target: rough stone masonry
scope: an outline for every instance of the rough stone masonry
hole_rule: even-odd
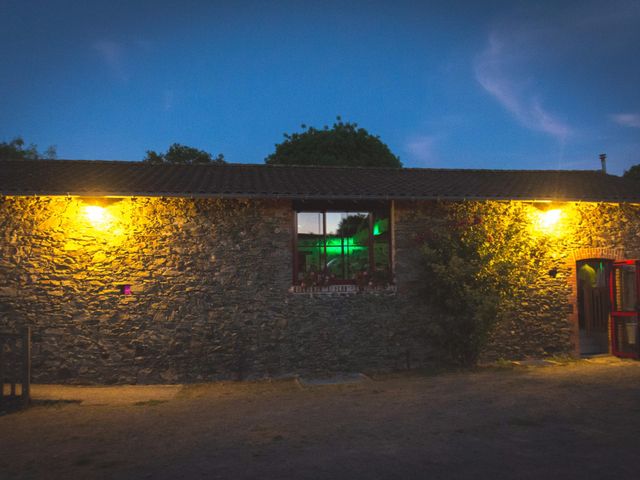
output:
[[[193,382],[226,378],[252,378],[302,373],[367,372],[420,367],[438,360],[438,352],[430,343],[425,327],[430,315],[420,301],[420,258],[413,235],[426,220],[418,204],[395,202],[395,287],[345,295],[291,293],[293,204],[287,200],[233,200],[142,197],[104,200],[113,216],[104,232],[82,221],[82,208],[94,199],[55,197],[4,197],[0,203],[0,329],[17,329],[28,324],[33,330],[33,380],[39,382],[98,383],[153,383]],[[531,297],[498,326],[486,358],[513,358],[572,352],[568,279],[573,273],[565,260],[571,250],[588,246],[623,247],[628,256],[640,256],[639,211],[636,206],[583,204],[578,222],[585,234],[568,241],[550,264],[558,265],[561,273],[554,279],[541,275]],[[130,285],[131,295],[123,295],[123,285]]]

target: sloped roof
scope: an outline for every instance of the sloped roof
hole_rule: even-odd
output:
[[[316,199],[492,199],[627,202],[640,202],[640,185],[630,180],[596,171],[526,170],[415,169],[274,166],[251,164],[203,165],[153,165],[140,162],[49,160],[0,162],[0,195],[138,196],[225,197]]]

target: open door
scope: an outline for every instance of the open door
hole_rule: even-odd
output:
[[[608,354],[610,350],[609,332],[610,328],[610,280],[613,264],[611,260],[594,258],[577,261],[577,293],[579,328],[579,341],[580,355],[585,356]]]
[[[640,354],[640,342],[638,324],[640,309],[639,301],[640,277],[640,260],[628,260],[614,263],[610,283],[611,307],[611,332],[612,352],[615,356],[639,359]]]

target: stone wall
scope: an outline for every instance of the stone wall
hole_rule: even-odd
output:
[[[575,281],[575,259],[587,258],[586,251],[612,259],[631,258],[640,258],[640,206],[590,203],[565,203],[550,205],[523,205],[533,219],[540,208],[559,208],[563,211],[556,231],[531,233],[544,237],[544,254],[539,266],[539,271],[527,291],[520,298],[515,298],[503,309],[490,342],[483,356],[484,360],[507,359],[573,354],[577,353],[577,321]],[[399,293],[420,290],[420,235],[430,224],[431,209],[429,202],[396,202],[396,277]],[[532,253],[540,256],[540,251]]]
[[[437,360],[439,354],[430,344],[425,327],[430,315],[420,300],[420,266],[415,234],[427,220],[418,204],[397,202],[395,231],[396,241],[395,262],[397,291],[381,291],[342,296],[291,293],[292,264],[291,251],[292,208],[290,201],[201,200],[166,198],[85,199],[52,197],[8,197],[0,200],[0,329],[15,329],[28,324],[33,330],[33,373],[35,382],[113,383],[193,382],[225,378],[251,378],[310,372],[361,371],[368,372],[419,367]],[[638,208],[590,205],[571,206],[580,211],[579,237],[557,247],[561,252],[548,261],[560,271],[553,280],[543,271],[527,302],[521,302],[513,316],[503,319],[487,355],[494,357],[517,357],[570,351],[568,276],[573,274],[565,259],[571,249],[588,246],[626,247],[627,256],[640,255]],[[90,221],[85,207],[101,201],[107,217]],[[132,295],[122,295],[120,285],[131,285]],[[598,229],[584,222],[598,221]]]
[[[425,348],[416,339],[416,325],[397,314],[402,309],[393,291],[345,296],[290,294],[292,271],[291,245],[292,209],[289,201],[205,200],[142,198],[102,202],[107,216],[92,224],[85,209],[96,202],[92,199],[11,197],[0,201],[0,328],[15,329],[27,324],[33,328],[33,362],[34,382],[123,383],[198,381],[221,378],[249,378],[307,372],[384,370],[419,365],[424,359]],[[121,295],[120,285],[131,285],[132,295]]]

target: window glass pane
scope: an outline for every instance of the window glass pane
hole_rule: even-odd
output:
[[[318,275],[324,272],[324,246],[323,223],[323,213],[319,212],[302,212],[297,214],[297,224],[298,228],[297,245],[297,261],[298,269],[297,276],[299,281],[311,284],[318,284]]]
[[[318,286],[345,283],[355,283],[359,285],[385,284],[391,281],[390,275],[391,271],[389,257],[391,241],[388,210],[374,213],[363,211],[302,212],[296,213],[297,233],[297,279],[299,283],[309,286]]]
[[[327,272],[331,281],[338,280],[356,280],[369,270],[369,212],[327,212]]]
[[[636,269],[635,265],[623,265],[615,269],[616,295],[616,311],[635,311],[637,301],[636,294],[637,290],[636,283]]]
[[[616,351],[623,353],[636,353],[638,346],[638,315],[615,318],[616,342]]]
[[[297,214],[298,230],[298,234],[310,234],[323,235],[323,213],[319,212],[301,212]]]

